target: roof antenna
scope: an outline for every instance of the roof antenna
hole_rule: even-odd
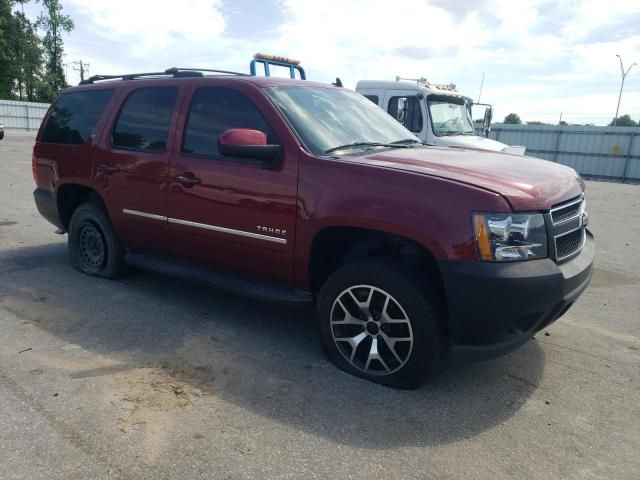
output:
[[[335,83],[332,83],[333,86],[339,87],[343,87],[343,85],[340,78],[338,77],[336,77],[336,79]]]

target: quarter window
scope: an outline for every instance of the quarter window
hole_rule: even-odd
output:
[[[275,144],[279,143],[263,116],[251,99],[244,94],[232,89],[221,87],[205,87],[196,91],[193,97],[185,130],[182,152],[189,154],[217,157],[221,157],[218,148],[218,138],[225,130],[235,128],[244,128],[258,130],[266,134],[268,144]]]
[[[88,91],[62,94],[55,103],[45,126],[42,137],[42,142],[61,144],[71,144],[80,145],[86,143],[97,123],[113,93],[113,90],[92,90]]]
[[[415,96],[398,96],[390,98],[388,106],[388,113],[409,130],[413,132],[421,132],[423,127],[423,120],[420,105],[420,100]]]
[[[364,97],[368,99],[372,102],[377,105],[379,104],[379,97],[376,95],[364,95]]]
[[[178,91],[177,87],[152,87],[137,90],[129,95],[122,108],[114,128],[112,138],[112,145],[117,148],[156,152],[165,152],[171,120],[171,115]]]

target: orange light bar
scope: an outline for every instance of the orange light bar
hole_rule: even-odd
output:
[[[489,232],[486,223],[484,215],[475,214],[473,218],[474,223],[475,239],[479,254],[481,260],[493,260],[493,255],[491,249],[491,245],[489,237]]]
[[[301,63],[299,60],[293,59],[287,57],[261,53],[257,53],[253,55],[255,59],[261,59],[275,61],[284,63],[288,63],[294,65],[298,65]]]

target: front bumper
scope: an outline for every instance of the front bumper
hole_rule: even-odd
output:
[[[451,351],[454,356],[470,360],[480,360],[498,357],[515,349],[528,341],[534,333],[546,327],[565,313],[587,287],[592,275],[592,266],[595,256],[595,243],[591,234],[587,231],[587,240],[580,254],[568,261],[558,264],[549,259],[507,263],[443,261],[439,263],[448,304]]]

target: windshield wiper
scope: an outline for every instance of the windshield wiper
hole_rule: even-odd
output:
[[[413,139],[403,139],[396,141],[390,143],[393,145],[403,145],[409,147],[413,146],[409,144],[412,144],[427,145],[426,143],[419,140]]]
[[[367,147],[379,147],[402,148],[406,148],[410,146],[406,145],[390,143],[369,142],[353,142],[355,143],[347,144],[331,148],[325,151],[324,153],[330,153],[339,150],[348,148]]]

